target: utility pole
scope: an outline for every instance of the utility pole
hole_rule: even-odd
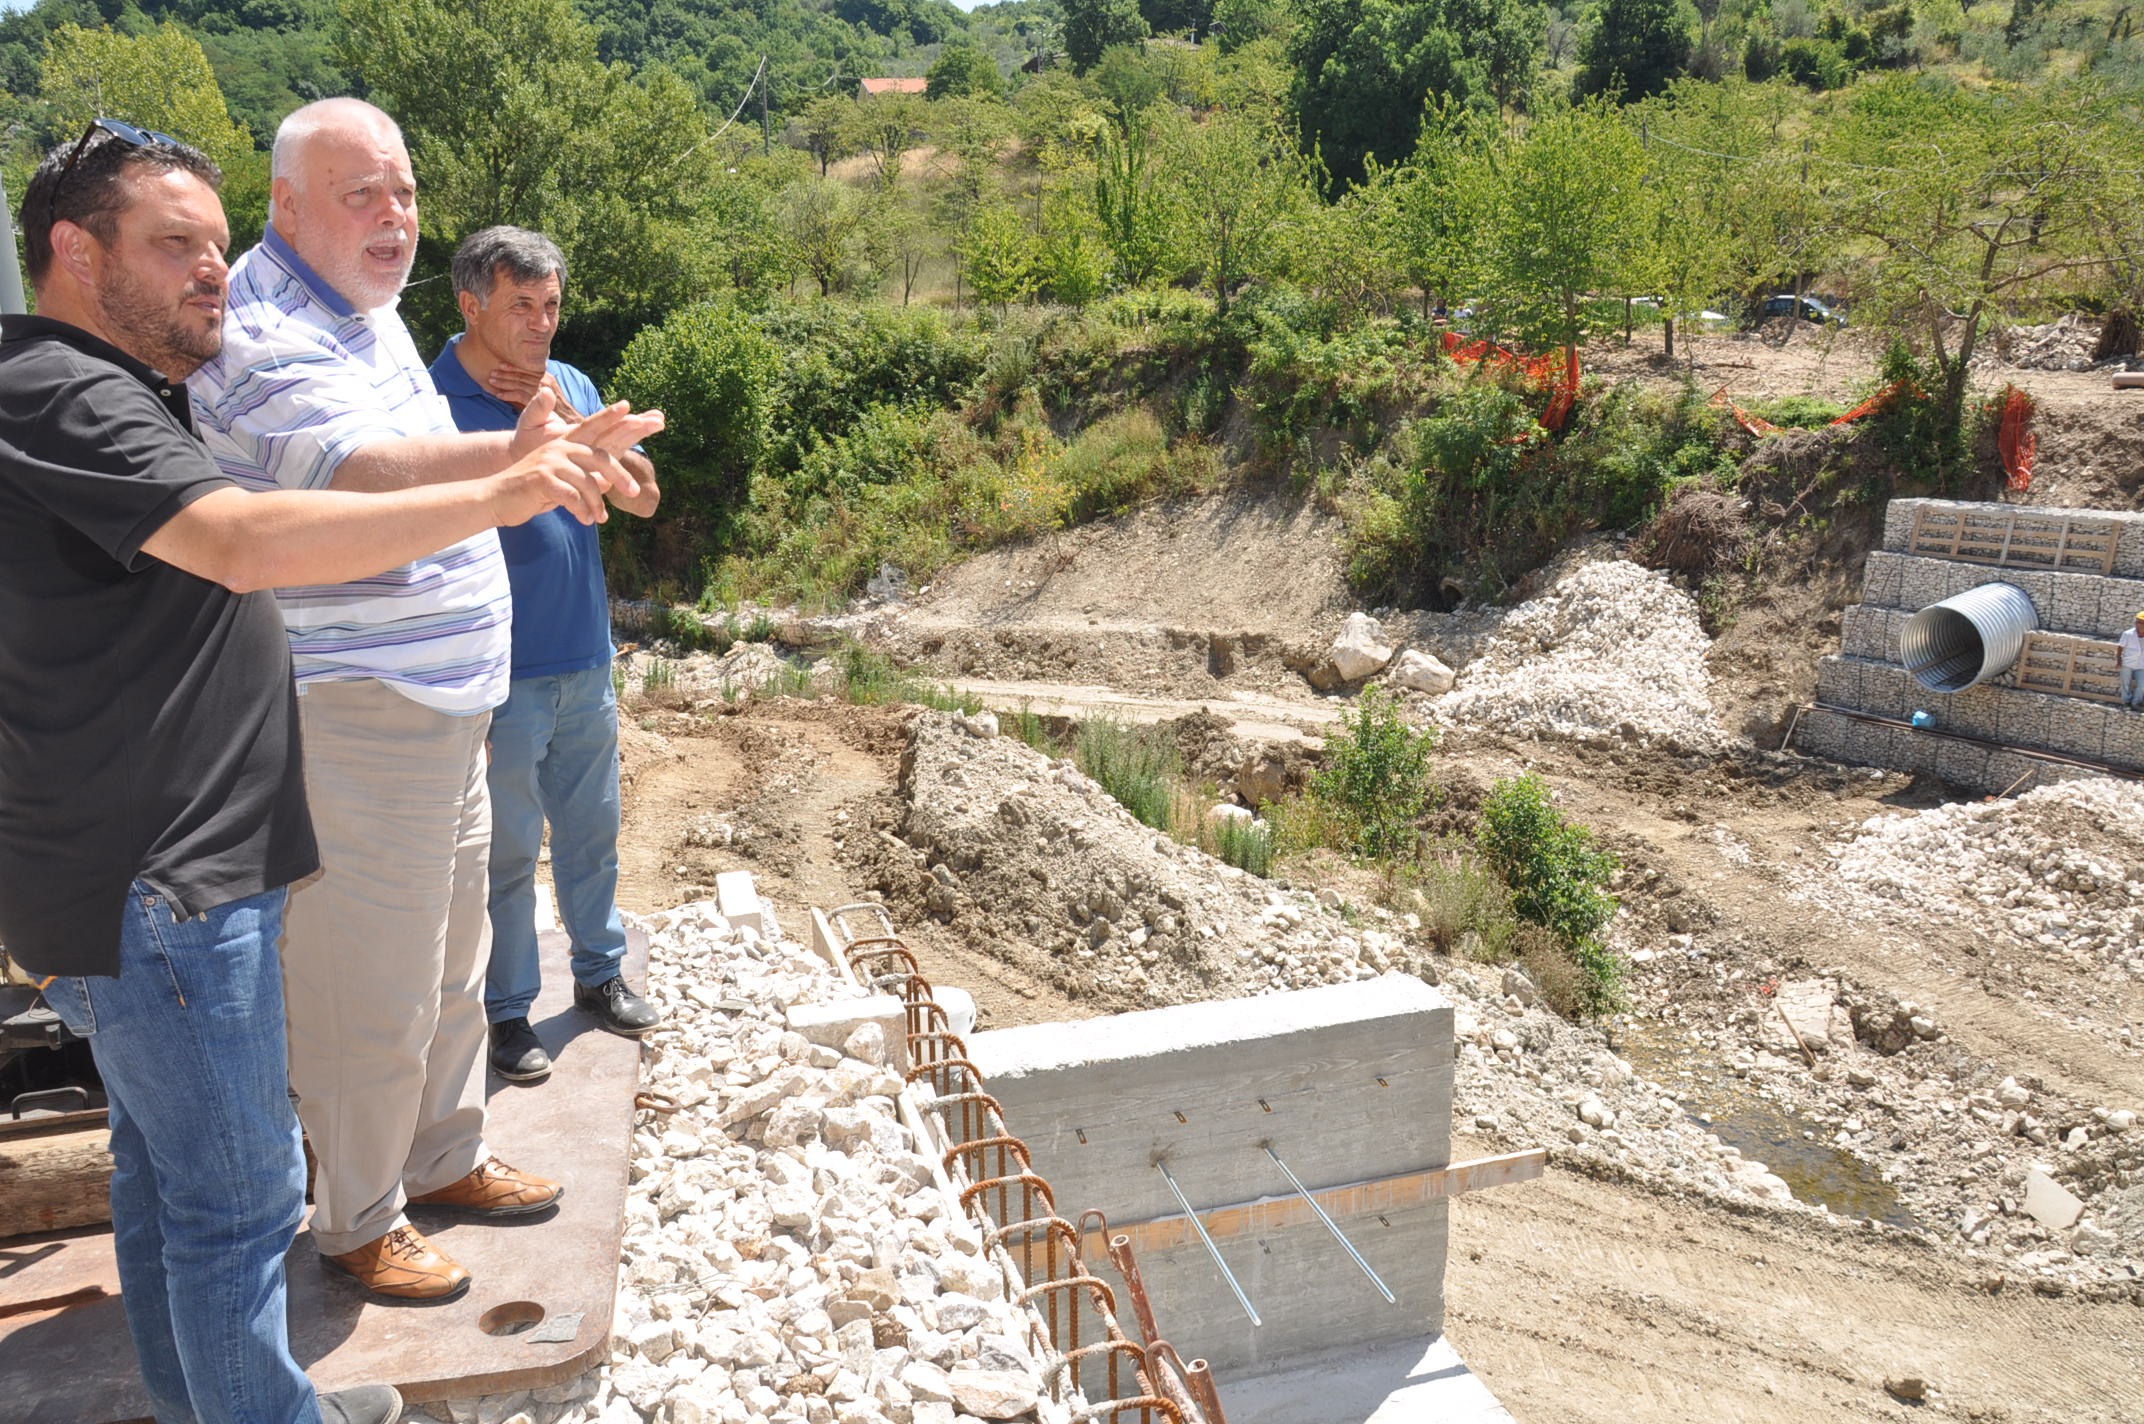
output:
[[[0,314],[24,314],[27,308],[16,252],[16,239],[11,210],[6,199],[4,182],[0,182],[0,242],[4,242],[6,250],[5,261],[0,263]]]
[[[763,138],[763,156],[771,158],[771,129],[769,117],[766,76],[767,58],[762,56],[758,84],[760,115]]]

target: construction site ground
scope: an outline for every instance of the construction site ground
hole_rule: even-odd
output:
[[[1706,751],[1609,736],[1537,737],[1466,725],[1448,732],[1435,761],[1450,804],[1463,809],[1494,780],[1531,767],[1626,863],[1618,947],[1634,951],[1631,1013],[1605,1026],[1605,1041],[1701,1124],[1749,1091],[1811,1137],[1745,1145],[1798,1188],[1840,1203],[1831,1216],[1721,1196],[1699,1180],[1532,1138],[1523,1113],[1462,1106],[1455,1155],[1555,1146],[1546,1179],[1454,1202],[1447,1328],[1468,1361],[1522,1421],[1903,1420],[1924,1411],[2014,1423],[2144,1420],[2144,1284],[2133,1263],[2065,1277],[2017,1257],[2061,1244],[2025,1223],[1972,1239],[1974,1203],[2005,1189],[1942,1144],[1934,1063],[1947,1061],[1959,1095],[1998,1076],[2025,1084],[2059,1131],[2077,1113],[2144,1108],[2144,982],[2131,970],[1998,946],[1968,917],[1853,912],[1823,887],[1844,836],[1871,818],[1941,807],[1941,784],[1772,756],[1789,706],[1806,698],[1858,582],[1859,557],[1842,546],[1751,599],[1706,656],[1723,743]],[[1356,603],[1341,581],[1336,518],[1289,492],[1236,491],[990,553],[952,571],[904,605],[848,619],[851,630],[926,674],[1050,714],[1174,721],[1204,706],[1238,744],[1265,746],[1286,776],[1292,740],[1329,731],[1347,704],[1315,693],[1290,660],[1326,644]],[[944,920],[901,892],[886,849],[907,820],[908,711],[797,697],[728,700],[685,665],[643,690],[639,656],[625,696],[622,904],[645,913],[706,896],[718,870],[746,867],[784,908],[888,898],[932,980],[973,992],[984,1028],[1081,1017],[1129,1006],[1066,972],[1061,947],[1024,927],[1018,904]],[[2105,373],[1989,368],[1981,385],[2014,379],[2040,402],[2037,503],[2137,508],[2144,475],[2144,394],[2115,395]],[[1944,1054],[1883,1059],[1867,1130],[1838,1080],[1805,1072],[1765,1037],[1770,994],[1813,979],[1939,1024]],[[1705,339],[1693,378],[1736,395],[1853,394],[1872,369],[1866,350],[1800,333],[1787,342]],[[1462,669],[1498,625],[1500,609],[1387,616],[1386,627]],[[1589,361],[1593,371],[1674,380],[1678,371],[1645,351],[1607,348]],[[2086,1145],[2131,1196],[2140,1128]],[[1337,862],[1291,874],[1366,902],[1363,874]],[[2065,1150],[2059,1140],[2020,1147],[2052,1162]],[[1855,1180],[1826,1186],[1824,1152]]]

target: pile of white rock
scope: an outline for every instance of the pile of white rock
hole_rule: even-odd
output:
[[[2144,972],[2144,786],[2104,779],[2080,779],[2037,789],[2013,800],[1948,804],[1924,811],[1873,816],[1831,853],[1832,865],[1805,878],[1798,893],[1835,909],[1862,916],[1888,915],[1965,926],[1999,943]]]
[[[646,1086],[680,1105],[675,1115],[644,1114],[635,1138],[610,1362],[570,1385],[531,1394],[429,1404],[406,1418],[484,1424],[970,1424],[983,1420],[1066,1421],[1067,1408],[1048,1397],[1028,1314],[1012,1302],[1017,1283],[920,1154],[896,1102],[902,1088],[880,1025],[863,1022],[838,1049],[816,1045],[784,1025],[790,1007],[860,995],[804,946],[727,922],[706,902],[652,916],[649,995],[663,1013]]]
[[[1657,573],[1617,558],[1580,565],[1539,596],[1512,609],[1480,654],[1459,672],[1456,690],[1433,705],[1439,721],[1482,725],[1527,734],[1583,738],[1610,735],[1697,751],[1716,751],[1727,740],[1714,715],[1705,658],[1710,646],[1692,599]]]

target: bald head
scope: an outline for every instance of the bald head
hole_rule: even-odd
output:
[[[318,135],[357,135],[388,139],[398,146],[403,142],[399,126],[382,110],[363,100],[351,97],[335,97],[309,103],[292,112],[279,124],[272,150],[272,177],[303,181],[307,148]]]
[[[295,110],[279,127],[273,149],[272,213],[275,230],[318,275],[354,306],[369,310],[391,302],[408,278],[417,232],[417,209],[411,164],[399,127],[377,107],[352,97],[322,100]]]

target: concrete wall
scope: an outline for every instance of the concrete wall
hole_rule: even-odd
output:
[[[1259,1146],[1268,1141],[1312,1191],[1448,1166],[1453,1044],[1452,1009],[1438,992],[1412,976],[1389,975],[1369,982],[978,1034],[968,1040],[973,1058],[1054,1190],[1063,1217],[1098,1208],[1117,1226],[1182,1217],[1154,1163],[1164,1159],[1199,1211],[1294,1194]],[[1221,1373],[1261,1367],[1346,1345],[1419,1338],[1441,1333],[1447,1203],[1438,1201],[1335,1218],[1400,1300],[1388,1304],[1316,1222],[1226,1237],[1219,1247],[1264,1320],[1253,1328],[1196,1239],[1138,1256],[1162,1330],[1187,1360],[1202,1355]]]

